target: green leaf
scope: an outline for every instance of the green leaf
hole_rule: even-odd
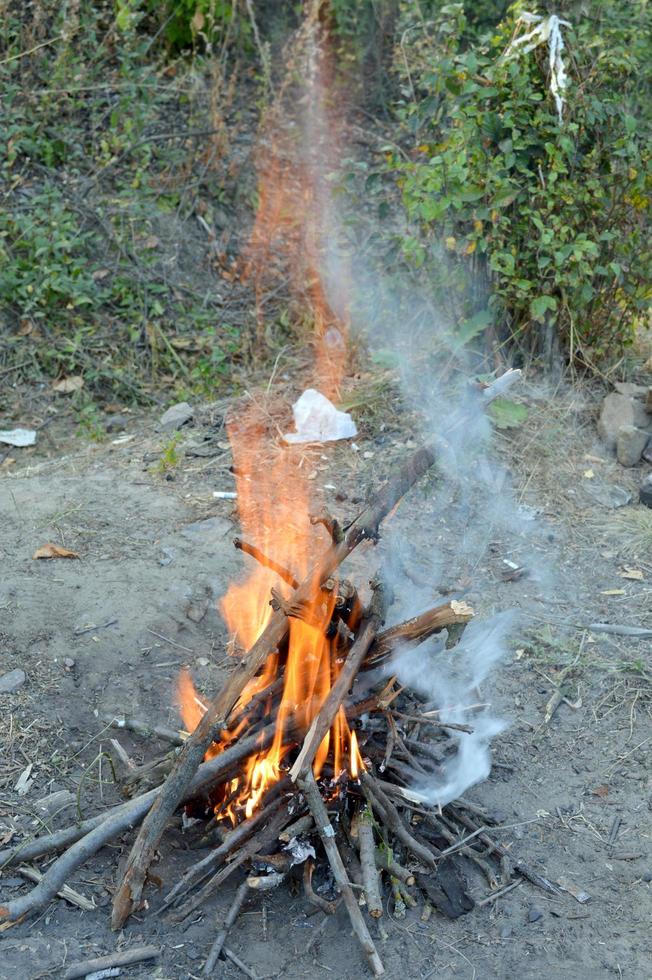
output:
[[[557,302],[555,298],[550,296],[540,296],[530,302],[530,313],[533,319],[541,322],[545,319],[545,315],[548,310],[553,311],[557,308]]]
[[[485,331],[492,322],[493,318],[489,310],[485,309],[477,313],[463,322],[460,326],[455,335],[460,344],[464,345],[477,336]]]
[[[495,426],[500,429],[507,429],[520,426],[527,418],[529,413],[527,407],[508,399],[498,398],[489,406],[488,412]]]

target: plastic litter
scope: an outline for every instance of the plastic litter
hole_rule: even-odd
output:
[[[288,443],[326,442],[355,437],[357,433],[356,425],[349,414],[338,410],[324,395],[314,389],[307,389],[294,404],[293,409],[296,432],[284,434],[283,438]]]
[[[26,447],[34,444],[36,440],[36,430],[17,428],[12,430],[0,430],[0,442],[16,447]]]

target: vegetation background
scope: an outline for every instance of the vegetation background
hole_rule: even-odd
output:
[[[58,384],[69,393],[79,423],[98,438],[97,412],[108,404],[160,403],[196,394],[218,394],[239,388],[243,367],[274,360],[280,348],[302,336],[307,324],[280,292],[275,303],[267,304],[264,332],[240,260],[256,210],[255,141],[286,67],[288,46],[303,17],[303,4],[257,0],[4,1],[0,42],[2,160],[0,166],[0,373],[5,383]],[[646,0],[568,0],[553,10],[569,22],[563,29],[570,82],[561,123],[551,97],[547,46],[505,58],[510,42],[525,30],[518,18],[528,6],[491,0],[447,5],[435,0],[324,0],[320,14],[338,50],[335,99],[366,120],[373,137],[362,157],[344,160],[333,181],[360,201],[374,228],[366,246],[387,277],[417,285],[440,309],[457,341],[485,353],[509,349],[512,360],[539,358],[546,365],[626,373],[636,335],[648,322],[651,295],[650,162],[652,12]]]

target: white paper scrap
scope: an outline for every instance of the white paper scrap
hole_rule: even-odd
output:
[[[314,389],[307,389],[294,404],[293,409],[296,432],[284,434],[283,438],[288,443],[324,442],[350,438],[357,435],[356,425],[349,414],[338,410],[324,395]]]

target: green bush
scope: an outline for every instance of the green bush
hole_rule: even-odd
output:
[[[0,211],[0,303],[4,307],[14,306],[19,308],[22,316],[38,318],[92,305],[100,300],[100,291],[88,268],[87,252],[95,237],[91,233],[82,231],[76,216],[66,205],[60,193],[54,187],[47,187],[26,200],[20,209]]]
[[[514,35],[518,5],[488,38],[471,39],[461,3],[441,8],[432,23],[415,22],[407,58],[405,44],[398,59],[404,98],[398,110],[412,143],[409,159],[393,157],[390,168],[398,175],[406,212],[418,231],[402,240],[403,250],[412,265],[419,266],[467,338],[494,324],[493,340],[515,339],[530,352],[541,352],[547,327],[552,323],[573,357],[590,361],[627,345],[652,298],[652,253],[649,224],[652,190],[649,132],[650,106],[644,101],[652,72],[652,11],[644,0],[632,0],[626,9],[612,0],[569,7],[572,28],[564,28],[565,58],[570,77],[563,122],[559,122],[548,84],[547,46],[506,59],[503,55]]]

